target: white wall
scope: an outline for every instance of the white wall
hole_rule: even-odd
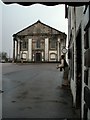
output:
[[[82,111],[81,109],[82,115],[82,119],[83,117],[83,112],[84,114],[83,107],[85,102],[84,99],[84,85],[85,87],[84,78],[84,68],[85,70],[84,63],[84,26],[86,25],[89,18],[88,19],[90,12],[89,14],[88,8],[85,14],[83,14],[83,12],[84,6],[79,6],[81,7],[76,7],[76,19],[75,17],[76,21],[76,32],[75,32],[74,28],[72,32],[73,38],[72,42],[73,41],[75,43],[76,37],[75,39],[76,35],[77,31],[78,32],[80,24],[81,26],[81,30],[82,34],[81,32],[82,38],[81,36],[82,42],[82,100],[81,105],[82,103],[81,107],[82,105]],[[76,52],[75,54],[75,44],[74,45],[74,80],[71,80],[71,89],[73,97],[73,101],[75,104],[76,100],[76,93],[75,95],[76,91],[76,85],[75,78],[76,80],[75,75],[76,74],[75,67],[76,63],[75,58],[76,54],[75,56]],[[71,7],[69,7],[69,11],[67,12],[69,12],[68,21],[69,22],[68,25],[68,32],[69,34],[68,39],[70,39],[70,33],[72,29],[74,24],[73,25],[74,21],[74,14],[72,10],[74,9]],[[88,84],[89,89],[90,87],[90,67],[89,69],[89,76],[88,81],[89,79]],[[90,119],[90,110],[88,110],[88,119]],[[90,27],[89,29],[89,41],[90,39]],[[89,42],[89,47],[90,45],[90,40]],[[71,17],[71,21],[70,19]]]
[[[84,29],[88,22],[89,18],[89,8],[87,8],[87,10],[85,14],[83,14],[82,21],[82,69],[83,67],[82,72],[82,119],[83,117],[84,112],[84,108],[83,108],[85,103],[84,98],[84,88],[86,84],[84,82],[84,71],[86,68],[84,65],[84,51],[85,53],[84,44],[84,36],[85,32]],[[90,69],[89,67],[89,71],[88,82],[88,86],[90,89]],[[88,120],[90,119],[90,110],[88,110]],[[89,29],[89,41],[90,39],[90,27]],[[89,47],[90,45],[90,40],[89,42]],[[83,8],[84,8],[84,7],[83,6]]]
[[[76,7],[76,30],[77,32],[80,25],[83,15],[83,6],[79,6],[81,7]]]
[[[70,36],[71,26],[71,7],[68,7],[68,40],[70,40]]]
[[[71,41],[72,41],[70,45],[71,48],[73,43],[74,43],[74,54],[73,52],[74,56],[74,81],[72,78],[70,81],[70,85],[73,98],[73,106],[75,106],[76,102],[76,79],[75,75],[76,77],[76,72],[75,71],[76,67],[75,54],[75,27],[74,22],[75,18],[74,13],[74,7],[70,7],[69,5],[69,12],[68,10],[69,14],[68,12],[69,16],[68,20],[69,18],[68,23],[69,21],[68,25],[69,24],[68,28],[69,26],[68,31],[69,35],[68,38],[70,41],[70,35],[72,31],[72,36],[73,36]],[[73,62],[71,60],[68,62]]]
[[[73,29],[74,25],[74,7],[71,7],[71,31]]]
[[[75,108],[76,100],[76,85],[74,80],[72,78],[71,81],[70,85],[71,87],[70,86],[73,97],[73,105]]]
[[[88,110],[88,120],[90,120],[90,110]]]
[[[90,15],[89,11],[89,7],[88,6],[86,13],[84,15],[84,20],[83,18],[84,24],[84,28],[86,26],[89,20],[89,13]]]
[[[2,90],[2,63],[0,63],[0,90]],[[2,93],[0,93],[0,120],[2,117]]]
[[[82,95],[81,102],[82,100],[81,105],[82,109],[81,107],[82,111],[81,116],[83,119],[83,113],[84,115],[83,111],[84,103],[84,85],[85,87],[84,79],[84,68],[85,70],[84,65],[84,21],[82,21],[81,28],[82,36],[81,40],[82,38]]]

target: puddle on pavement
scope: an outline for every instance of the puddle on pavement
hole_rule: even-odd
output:
[[[51,102],[55,103],[59,103],[67,105],[68,103],[64,101],[60,100],[38,100],[33,102],[38,103],[46,102],[46,103],[48,102],[53,103]]]
[[[13,100],[14,101],[10,101],[13,103],[17,102]]]
[[[68,103],[66,101],[62,100],[45,100],[41,97],[39,96],[35,96],[33,97],[29,97],[29,100],[33,100],[34,103],[37,103],[48,102],[61,103],[67,105]],[[16,98],[21,100],[26,99],[27,94],[28,96],[28,91],[25,91],[21,93],[22,94],[16,97]]]
[[[43,98],[36,96],[31,99],[34,99],[39,100]]]
[[[33,108],[31,106],[27,106],[29,107],[20,108],[18,109],[22,111],[25,110],[29,110]]]

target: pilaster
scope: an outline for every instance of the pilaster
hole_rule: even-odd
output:
[[[48,58],[49,54],[48,56],[49,44],[49,39],[47,37],[45,40],[45,61],[48,61]]]
[[[32,61],[32,39],[28,39],[28,57],[29,61]]]

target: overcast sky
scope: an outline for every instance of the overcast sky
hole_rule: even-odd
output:
[[[9,56],[12,57],[13,47],[13,42],[12,35],[16,33],[24,28],[29,27],[27,26],[31,25],[39,20],[45,24],[46,24],[62,32],[68,33],[68,30],[67,19],[65,19],[65,6],[61,4],[60,5],[52,6],[47,6],[40,4],[34,4],[30,6],[23,6],[16,4],[6,5],[1,2],[0,3],[0,10],[2,6],[2,50],[8,53]],[[0,15],[1,17],[1,13],[0,11]]]

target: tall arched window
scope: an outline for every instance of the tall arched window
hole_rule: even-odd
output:
[[[36,44],[36,48],[40,48],[40,40],[37,40]]]

